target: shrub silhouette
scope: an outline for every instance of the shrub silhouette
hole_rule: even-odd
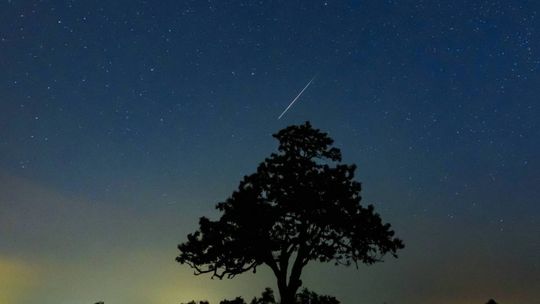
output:
[[[394,236],[390,224],[384,224],[372,205],[365,207],[360,204],[361,185],[353,179],[356,166],[341,164],[341,151],[332,146],[333,140],[325,133],[313,128],[307,121],[304,125],[290,126],[273,135],[279,141],[278,152],[273,153],[259,165],[256,172],[243,178],[237,190],[225,201],[217,204],[216,208],[223,214],[215,221],[201,216],[198,231],[188,235],[187,242],[178,245],[180,253],[176,260],[193,268],[196,275],[210,273],[212,277],[231,278],[247,271],[256,272],[257,267],[264,264],[270,267],[276,277],[281,304],[294,304],[297,290],[302,286],[301,276],[303,268],[311,261],[328,262],[345,265],[371,264],[382,261],[382,257],[388,253],[397,258],[396,252],[404,247],[402,241]]]
[[[300,293],[296,295],[296,304],[341,304],[335,297],[324,295],[319,295],[314,292],[307,290],[309,289],[304,288]],[[260,298],[257,297],[253,298],[250,304],[277,304],[274,297],[272,288],[266,288],[263,292]],[[232,300],[224,300],[220,301],[220,304],[247,304],[242,297],[238,297]],[[181,304],[198,304],[194,301],[189,301],[191,302]],[[199,304],[210,304],[206,301],[200,301]]]
[[[276,303],[273,291],[272,289],[267,287],[263,292],[260,298],[255,297],[250,303],[251,304],[274,304]]]
[[[242,297],[236,297],[235,299],[231,300],[224,300],[220,301],[220,304],[246,304]]]
[[[334,297],[326,295],[319,295],[314,292],[310,291],[306,288],[304,288],[297,296],[297,303],[306,304],[340,304],[340,302]]]

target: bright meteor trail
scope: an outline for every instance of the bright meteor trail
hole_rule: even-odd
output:
[[[310,85],[314,79],[315,79],[317,75],[315,75],[307,84],[299,93],[279,116],[278,119],[279,120],[287,111],[296,101],[302,94]]]

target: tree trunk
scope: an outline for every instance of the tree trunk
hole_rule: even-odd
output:
[[[287,283],[287,275],[288,261],[289,255],[282,251],[282,254],[279,260],[280,265],[278,266],[276,262],[270,254],[270,257],[266,263],[273,271],[277,279],[277,283],[280,296],[280,304],[296,304],[296,294],[298,290],[301,286],[302,282],[300,278],[304,264],[302,263],[303,259],[303,255],[304,250],[300,250],[299,253],[291,270],[291,274]]]
[[[280,304],[297,304],[295,303],[296,301],[296,291],[293,291],[288,288],[283,292],[280,291]]]
[[[281,300],[280,304],[296,304],[295,301],[295,296],[288,292],[287,293],[286,295],[281,295]]]
[[[280,295],[280,304],[296,304],[296,294],[298,290],[301,285],[301,281],[295,281],[289,282],[289,284],[288,285],[281,280],[278,280],[278,287]]]

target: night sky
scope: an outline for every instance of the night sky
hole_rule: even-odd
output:
[[[229,280],[212,280],[207,276],[195,276],[188,266],[175,263],[176,245],[197,228],[198,216],[218,217],[214,207],[235,189],[242,176],[254,172],[258,163],[278,148],[272,134],[289,125],[308,121],[329,134],[343,153],[344,162],[358,164],[357,179],[363,183],[363,203],[373,203],[384,220],[389,222],[406,245],[399,258],[357,269],[312,263],[304,272],[304,285],[319,293],[335,295],[342,303],[451,304],[484,303],[492,297],[501,303],[540,303],[540,3],[536,1],[397,1],[38,1],[0,0],[0,304],[147,303],[164,304],[199,299],[214,301],[241,295],[250,300],[267,286],[275,288],[274,277],[267,268]],[[281,119],[276,118],[314,75],[319,75]]]

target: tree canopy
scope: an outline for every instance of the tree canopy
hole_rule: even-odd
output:
[[[217,204],[216,208],[222,213],[218,220],[211,220],[206,217],[200,218],[198,231],[188,235],[187,242],[178,245],[180,253],[176,260],[192,267],[197,275],[207,273],[216,278],[230,278],[247,271],[255,272],[258,266],[264,264],[270,267],[276,277],[282,304],[294,303],[296,292],[302,284],[300,279],[303,269],[310,261],[329,262],[346,265],[372,264],[381,261],[387,253],[397,258],[397,251],[404,247],[403,242],[395,236],[390,224],[383,223],[371,204],[365,207],[360,204],[361,184],[354,180],[355,165],[341,164],[341,151],[332,146],[333,141],[326,133],[314,128],[307,122],[301,125],[290,126],[273,135],[279,142],[277,153],[273,153],[260,164],[255,173],[244,177],[236,191],[226,200]]]

